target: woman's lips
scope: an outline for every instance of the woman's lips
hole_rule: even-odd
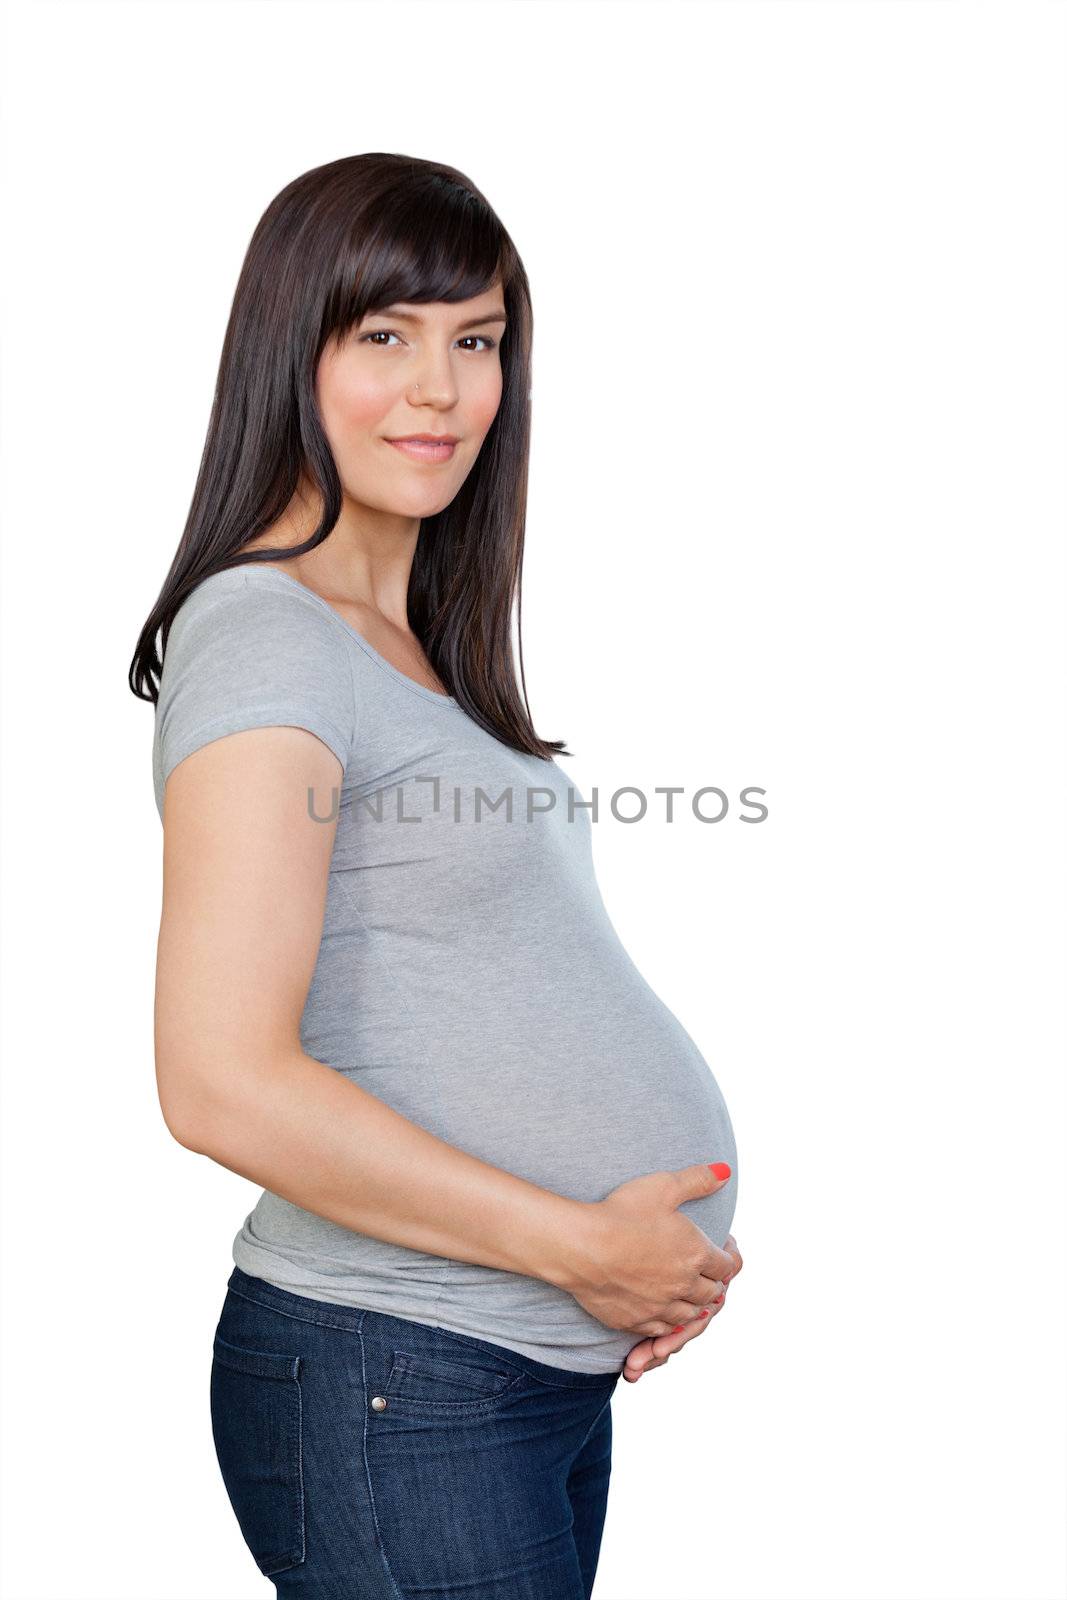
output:
[[[412,459],[427,462],[443,462],[451,459],[455,448],[455,444],[432,444],[426,441],[410,439],[390,439],[386,441]]]

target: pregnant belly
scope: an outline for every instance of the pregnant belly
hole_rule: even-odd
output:
[[[461,1030],[448,1041],[439,1060],[432,1104],[425,1079],[410,1110],[368,1079],[366,1086],[442,1137],[479,1158],[555,1192],[581,1201],[600,1201],[622,1182],[646,1173],[720,1161],[730,1165],[732,1176],[716,1193],[685,1202],[679,1208],[719,1247],[725,1242],[733,1220],[737,1189],[737,1151],[729,1112],[711,1068],[676,1017],[634,971],[611,994],[578,1014],[548,1003],[547,1014],[502,1016],[476,1032]]]
[[[737,1186],[737,1153],[732,1125],[721,1091],[706,1061],[680,1040],[675,1050],[646,1056],[631,1048],[624,1072],[617,1058],[586,1058],[571,1072],[548,1075],[553,1081],[532,1095],[528,1087],[497,1108],[502,1118],[507,1109],[511,1120],[488,1125],[473,1118],[456,1139],[475,1154],[559,1194],[584,1201],[600,1201],[624,1181],[649,1173],[720,1161],[730,1165],[731,1179],[713,1194],[684,1202],[679,1208],[718,1246],[724,1244],[734,1217]]]

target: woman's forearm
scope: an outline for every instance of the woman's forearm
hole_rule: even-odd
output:
[[[585,1280],[583,1243],[592,1224],[592,1205],[556,1194],[461,1151],[413,1122],[346,1077],[298,1049],[248,1070],[226,1074],[227,1093],[208,1092],[196,1117],[174,1131],[179,1142],[300,1207],[360,1233],[418,1251],[516,1272],[564,1287]]]

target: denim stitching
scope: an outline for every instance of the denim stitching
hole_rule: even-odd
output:
[[[601,1419],[610,1404],[612,1396],[609,1395],[603,1406],[598,1411],[586,1434],[583,1438],[576,1454],[576,1458],[585,1446]]]
[[[367,1308],[360,1308],[358,1323],[353,1324],[334,1320],[327,1314],[304,1315],[277,1305],[272,1302],[247,1293],[238,1287],[227,1285],[228,1292],[245,1301],[295,1320],[310,1323],[337,1331],[361,1334]],[[514,1366],[534,1382],[550,1388],[586,1392],[603,1387],[603,1382],[575,1383],[560,1383],[528,1372],[515,1353],[504,1353],[505,1347],[495,1346],[493,1353],[501,1361]],[[450,1339],[465,1340],[468,1336],[420,1324],[428,1332],[437,1332]],[[599,1374],[601,1380],[614,1377],[617,1381],[619,1373]],[[481,1348],[476,1343],[471,1348]]]
[[[303,1426],[302,1388],[299,1378],[302,1365],[302,1359],[298,1357],[295,1377],[298,1400],[298,1409],[297,1456],[299,1483],[300,1529],[300,1552],[298,1566],[306,1561],[305,1491],[303,1469],[304,1449]]]
[[[368,1453],[369,1407],[365,1398],[363,1425],[363,1453],[366,1484],[375,1533],[375,1540],[385,1573],[391,1586],[395,1600],[405,1600],[393,1575],[387,1559],[374,1496]],[[365,1344],[360,1327],[357,1333],[360,1342],[363,1390],[366,1398],[367,1386]]]
[[[239,1298],[264,1309],[295,1320],[329,1328],[336,1331],[355,1333],[360,1331],[365,1313],[365,1309],[360,1309],[358,1320],[355,1324],[332,1320],[328,1315],[304,1315],[277,1305],[272,1302],[246,1293],[238,1287],[227,1285],[228,1292]]]
[[[413,1406],[420,1416],[431,1410],[441,1413],[443,1418],[454,1417],[459,1418],[478,1413],[488,1408],[496,1406],[502,1399],[512,1397],[521,1387],[524,1374],[520,1374],[496,1394],[483,1399],[464,1401],[447,1401],[416,1399],[403,1395],[389,1394],[385,1396],[388,1407],[400,1411],[406,1406]]]
[[[605,1386],[602,1382],[563,1384],[529,1374],[532,1380],[549,1388],[572,1390],[583,1392],[587,1392],[601,1388]],[[600,1375],[602,1379],[617,1378],[619,1374],[608,1373]]]
[[[432,1376],[448,1378],[448,1374],[440,1372],[440,1366],[458,1368],[461,1373],[469,1373],[472,1369],[465,1364],[452,1361],[446,1356],[431,1352],[411,1352],[394,1347],[392,1364],[383,1393],[388,1396],[389,1384],[397,1373],[413,1370],[417,1375],[426,1376],[421,1363],[426,1362],[430,1367]],[[482,1397],[493,1397],[509,1392],[525,1374],[521,1370],[506,1378],[503,1383],[492,1384],[479,1382],[474,1378],[449,1379],[456,1383],[465,1382]],[[448,1402],[454,1404],[462,1404],[468,1402]],[[410,1397],[399,1395],[400,1399]]]
[[[296,1372],[291,1381],[295,1382],[298,1404],[296,1446],[299,1488],[299,1554],[293,1560],[289,1550],[274,1556],[260,1558],[270,1566],[265,1575],[272,1577],[304,1564],[306,1560],[305,1491],[303,1472],[303,1433],[302,1392],[299,1376],[301,1358],[296,1357]],[[273,1566],[280,1558],[287,1563],[281,1567]]]

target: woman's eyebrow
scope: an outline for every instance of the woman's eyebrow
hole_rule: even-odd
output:
[[[377,311],[367,313],[368,316],[387,316],[397,320],[406,321],[421,324],[425,319],[417,314],[404,312],[388,307]],[[459,325],[460,329],[479,326],[491,323],[507,321],[505,311],[501,309],[470,320]]]

